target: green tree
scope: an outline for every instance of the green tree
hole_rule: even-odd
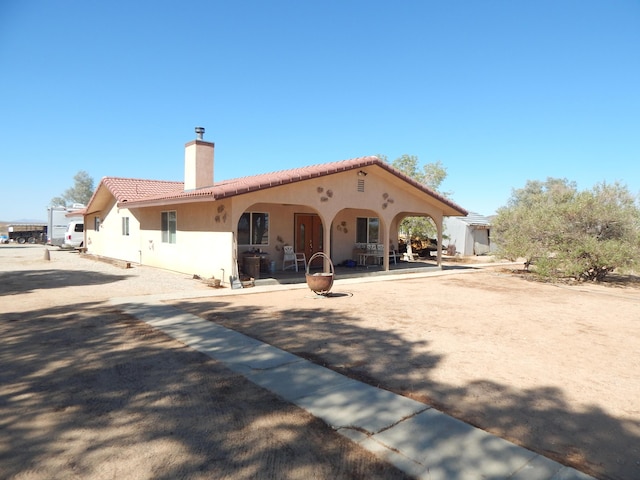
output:
[[[450,192],[442,192],[440,189],[442,182],[447,178],[447,170],[438,159],[436,162],[428,163],[423,166],[424,175],[424,179],[422,182],[428,187],[446,197],[452,196]]]
[[[389,164],[411,178],[421,183],[432,190],[444,196],[449,196],[449,193],[439,191],[440,186],[447,176],[447,171],[440,161],[425,164],[420,168],[419,160],[417,156],[413,155],[404,154]],[[401,223],[400,230],[407,239],[417,240],[421,242],[426,241],[437,236],[437,230],[433,221],[427,217],[406,217]],[[388,162],[386,155],[377,156],[386,162]],[[407,241],[407,248],[410,249],[411,242]]]
[[[524,258],[528,266],[533,261],[537,272],[546,277],[572,277],[579,280],[601,280],[616,268],[631,268],[636,267],[640,253],[640,212],[637,201],[624,185],[601,183],[589,190],[578,191],[575,183],[562,179],[548,178],[546,182],[528,181],[523,189],[514,190],[507,206],[499,209],[492,225],[492,232],[499,247],[499,254],[509,259]]]
[[[94,188],[94,182],[87,172],[81,170],[73,177],[74,181],[74,186],[68,189],[59,197],[54,197],[51,201],[51,206],[63,206],[68,207],[75,203],[87,205],[93,194]]]

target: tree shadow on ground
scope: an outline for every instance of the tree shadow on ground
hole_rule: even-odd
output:
[[[232,479],[286,478],[389,479],[404,478],[403,474],[350,442],[310,415],[278,398],[205,356],[102,303],[95,302],[29,311],[13,311],[0,314],[0,363],[0,471],[8,478],[24,475],[30,478],[223,478]]]
[[[125,280],[127,275],[114,275],[101,273],[85,270],[66,270],[53,268],[42,270],[28,270],[0,272],[0,296],[27,293],[43,289],[60,288],[74,286],[99,285]]]
[[[462,388],[435,381],[431,373],[441,360],[441,356],[428,352],[428,342],[423,340],[411,342],[387,330],[379,331],[358,326],[359,313],[346,314],[326,307],[279,310],[255,305],[238,307],[230,303],[200,299],[173,303],[177,307],[305,358],[343,374],[431,405],[455,417],[564,464],[603,479],[640,479],[640,423],[631,419],[615,418],[596,405],[581,409],[573,407],[559,389],[547,387],[521,390],[489,380],[468,384]]]
[[[606,276],[601,283],[606,286],[619,287],[623,288],[624,287],[640,288],[640,276],[636,275],[628,274],[619,274],[614,272]]]

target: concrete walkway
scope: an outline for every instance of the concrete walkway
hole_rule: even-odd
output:
[[[461,479],[586,480],[591,477],[455,419],[427,405],[346,377],[294,355],[165,304],[161,301],[175,296],[155,296],[112,299],[112,304],[185,344],[223,363],[231,370],[246,376],[249,380],[318,417],[344,436],[418,479],[441,480]],[[224,294],[244,294],[270,291],[274,286],[239,290],[224,289]],[[307,287],[287,285],[286,289]],[[192,296],[203,297],[202,291]]]

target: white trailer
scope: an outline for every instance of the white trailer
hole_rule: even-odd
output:
[[[65,242],[65,236],[69,223],[73,221],[83,221],[83,214],[73,215],[74,212],[82,209],[85,205],[78,205],[74,204],[72,208],[64,207],[65,206],[48,207],[47,244],[54,246],[62,246]]]

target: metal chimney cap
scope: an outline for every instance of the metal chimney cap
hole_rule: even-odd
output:
[[[201,140],[203,139],[203,135],[205,131],[205,128],[203,127],[195,127],[195,132],[197,135],[197,139]]]

